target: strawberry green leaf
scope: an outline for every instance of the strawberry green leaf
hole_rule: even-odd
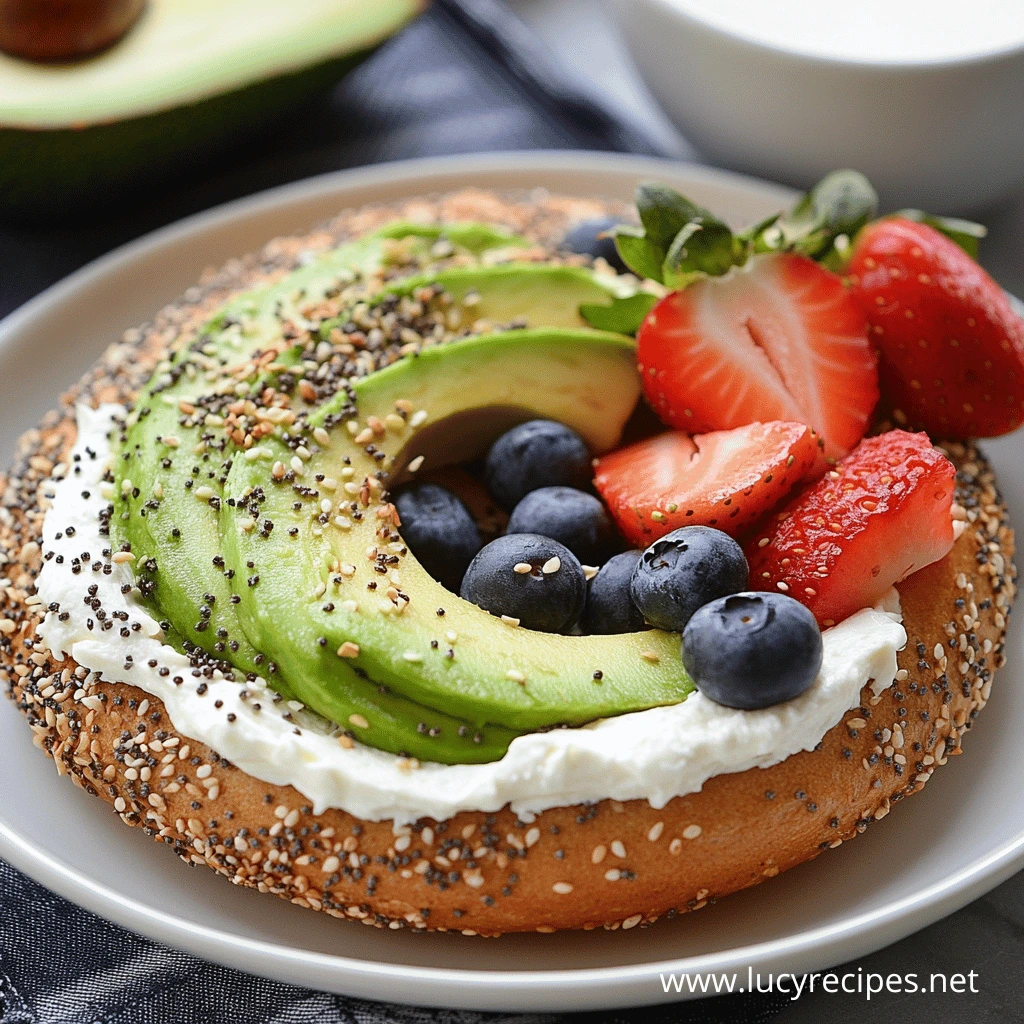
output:
[[[663,282],[671,288],[685,287],[697,275],[719,276],[727,272],[738,260],[732,232],[723,222],[712,219],[704,222],[691,220],[675,237],[663,262]]]
[[[761,227],[756,226],[750,239],[754,251],[794,251],[819,260],[827,257],[837,239],[850,238],[874,216],[877,210],[878,199],[874,189],[862,173],[851,170],[837,170],[827,175],[804,196],[790,212]]]
[[[977,260],[980,240],[988,235],[987,228],[983,225],[958,218],[933,215],[914,209],[899,210],[895,215],[926,224],[944,234],[953,241],[973,259]]]
[[[595,329],[633,335],[638,331],[647,314],[658,300],[657,296],[647,292],[638,292],[631,296],[614,298],[610,304],[582,304],[579,308],[580,315]]]
[[[665,254],[680,231],[690,222],[715,219],[711,213],[670,188],[656,183],[641,183],[636,190],[636,205],[647,238]]]
[[[643,230],[627,226],[620,226],[615,229],[615,242],[617,250],[624,263],[640,278],[661,281],[664,254],[647,239]]]

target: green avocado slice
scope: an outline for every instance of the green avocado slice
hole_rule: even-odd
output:
[[[323,714],[323,690],[343,691],[354,669],[419,703],[471,721],[527,730],[569,724],[681,701],[693,688],[681,662],[678,636],[658,631],[612,636],[561,636],[530,631],[507,624],[457,597],[433,580],[405,548],[376,474],[387,473],[394,482],[413,459],[432,466],[478,456],[498,432],[515,422],[534,417],[554,418],[576,429],[597,453],[613,447],[639,396],[633,341],[623,336],[582,329],[548,328],[486,335],[431,348],[354,383],[350,393],[324,405],[310,420],[310,429],[334,425],[305,462],[278,438],[263,445],[264,457],[234,462],[220,514],[225,553],[230,565],[252,565],[251,576],[233,580],[243,627],[257,648],[272,648],[282,677],[298,698]],[[380,745],[375,718],[365,713],[357,737],[372,745]],[[433,760],[454,760],[443,730],[428,757]],[[294,467],[295,477],[274,482],[274,465]],[[367,423],[389,424],[367,446]],[[354,401],[359,419],[339,421]]]
[[[522,244],[514,235],[473,222],[424,226],[403,221],[324,253],[271,285],[245,292],[228,302],[200,331],[195,342],[179,350],[155,375],[140,397],[121,437],[115,475],[114,537],[132,549],[141,590],[152,599],[186,645],[193,645],[249,674],[264,674],[268,659],[252,646],[238,622],[220,541],[217,509],[232,460],[245,455],[233,444],[224,445],[215,414],[209,425],[199,403],[223,384],[237,387],[236,371],[247,367],[255,353],[281,350],[281,363],[298,359],[284,336],[284,324],[304,320],[302,310],[347,287],[354,301],[380,290],[387,274],[409,267],[417,270],[436,261],[431,250],[442,236],[448,242],[442,258],[473,259]],[[400,266],[393,266],[395,241],[403,241]],[[242,391],[247,396],[257,385],[242,377]]]
[[[220,668],[265,677],[286,697],[297,696],[278,664],[277,632],[255,647],[239,620],[238,580],[250,578],[246,566],[232,563],[217,526],[231,467],[246,461],[246,452],[223,439],[222,408],[210,396],[258,396],[265,384],[276,382],[281,370],[239,375],[259,353],[271,353],[277,366],[300,363],[306,343],[289,344],[284,335],[288,324],[303,324],[303,310],[339,293],[342,307],[367,299],[382,288],[405,295],[427,280],[442,285],[461,302],[471,290],[482,295],[474,315],[555,318],[559,323],[579,324],[578,302],[614,295],[623,286],[580,269],[509,263],[483,268],[473,266],[478,259],[503,260],[525,243],[511,234],[480,224],[417,225],[399,222],[321,256],[272,285],[240,295],[212,317],[197,339],[160,368],[125,425],[116,468],[114,536],[134,551],[139,584],[202,664],[205,656]],[[360,665],[338,666],[337,654],[318,647],[316,653],[333,661],[334,676],[318,670],[310,657],[303,699],[322,714],[357,733],[362,722],[372,722],[373,743],[380,748],[417,757],[464,762],[496,760],[517,733],[479,718],[469,722],[415,703],[371,679]],[[295,395],[294,407],[307,415],[312,411]],[[402,272],[432,267],[405,279]]]

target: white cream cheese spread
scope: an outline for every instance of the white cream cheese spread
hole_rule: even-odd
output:
[[[451,765],[415,762],[362,745],[342,745],[329,724],[278,698],[263,682],[243,686],[219,676],[197,679],[187,658],[163,642],[162,631],[135,589],[123,595],[122,587],[135,579],[130,560],[113,559],[112,572],[73,571],[72,559],[110,547],[100,531],[100,513],[109,503],[109,485],[102,482],[112,457],[111,420],[124,410],[110,404],[96,411],[83,406],[78,409],[78,437],[69,471],[51,482],[51,505],[44,522],[44,551],[55,553],[45,564],[37,584],[44,605],[58,604],[62,612],[48,612],[38,632],[52,651],[66,654],[104,680],[130,682],[162,701],[177,732],[206,744],[250,775],[270,783],[294,786],[319,812],[332,806],[366,819],[408,822],[427,815],[441,821],[462,810],[495,811],[507,804],[524,818],[551,807],[587,801],[645,799],[658,808],[676,796],[696,792],[712,776],[772,765],[799,751],[812,749],[858,700],[868,681],[876,694],[892,684],[897,671],[896,654],[907,643],[895,590],[883,605],[863,610],[823,633],[824,659],[818,678],[805,694],[789,702],[758,711],[733,711],[696,692],[677,705],[622,715],[582,727],[529,734],[515,739],[503,759],[487,764]],[[91,586],[117,628],[89,627],[88,590]]]

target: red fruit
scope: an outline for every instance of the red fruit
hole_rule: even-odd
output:
[[[598,459],[594,482],[622,533],[633,544],[644,547],[672,530],[688,525],[710,525],[735,537],[781,502],[801,482],[824,471],[826,465],[819,436],[801,423],[771,422],[693,436],[680,432],[669,432],[635,444]]]
[[[951,511],[956,470],[947,458],[932,446],[927,434],[893,431],[865,440],[822,479],[776,514],[747,546],[751,588],[783,591],[808,606],[823,626],[833,625],[859,609],[875,604],[891,586],[921,568],[944,557],[954,542]]]
[[[887,402],[904,413],[908,421],[938,437],[994,437],[1013,430],[1024,422],[1024,323],[1012,308],[1005,294],[983,269],[950,239],[927,225],[893,217],[867,226],[858,236],[849,269],[852,292],[865,310],[873,341],[880,347],[880,378]]]
[[[696,433],[776,420],[797,421],[814,427],[824,438],[827,456],[840,456],[850,450],[864,434],[878,396],[876,357],[867,337],[864,315],[838,277],[806,257],[794,254],[759,255],[722,277],[703,279],[661,300],[651,311],[638,332],[638,357],[647,399],[668,425]]]

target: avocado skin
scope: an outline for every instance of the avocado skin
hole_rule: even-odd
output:
[[[192,104],[135,118],[78,128],[36,129],[0,127],[0,219],[8,223],[38,225],[78,217],[123,204],[133,193],[138,195],[168,179],[210,163],[227,152],[245,144],[308,99],[329,89],[378,48],[374,46],[294,72],[282,74]]]

